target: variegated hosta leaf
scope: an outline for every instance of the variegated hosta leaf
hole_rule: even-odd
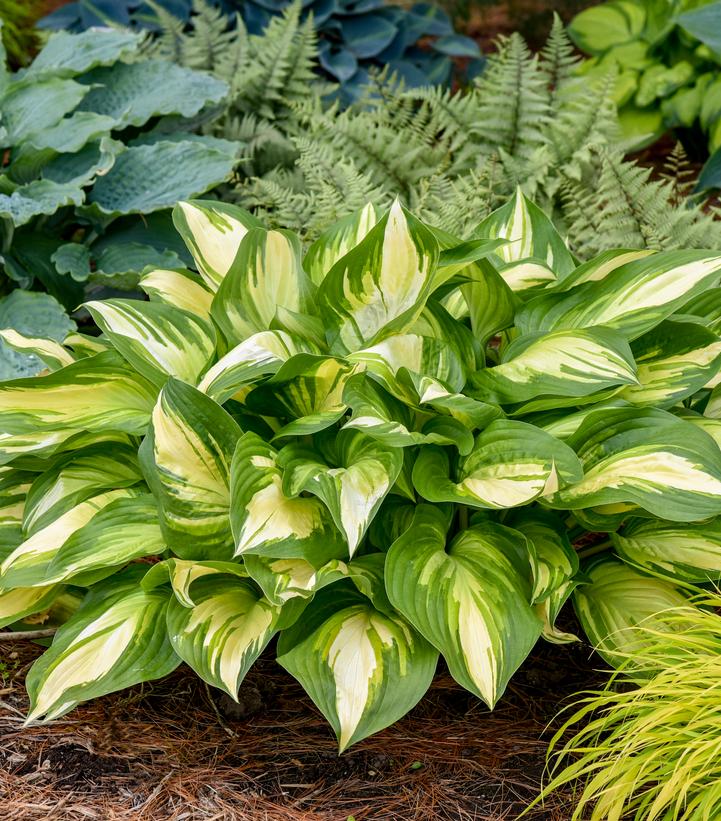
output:
[[[96,354],[112,350],[112,346],[107,339],[83,334],[76,332],[71,332],[64,338],[63,345],[71,349],[77,358],[93,356]]]
[[[339,419],[347,408],[343,395],[344,388],[355,367],[351,362],[333,357],[301,353],[292,357],[282,365],[274,376],[248,394],[244,402],[248,408],[259,414],[291,420],[276,436],[305,435],[324,429]]]
[[[270,329],[279,307],[299,314],[312,313],[312,299],[314,288],[302,266],[300,241],[289,231],[268,231],[255,227],[249,231],[239,245],[236,258],[224,278],[211,305],[211,314],[223,333],[229,347],[239,344],[255,333]]]
[[[473,445],[473,436],[464,423],[445,415],[434,416],[423,423],[420,431],[416,429],[413,412],[381,387],[376,381],[363,372],[355,375],[348,380],[343,393],[343,399],[352,409],[351,419],[345,424],[344,429],[357,429],[387,446],[404,448],[420,444],[455,445],[461,453],[469,453]]]
[[[438,284],[434,276],[439,254],[439,245],[431,232],[396,202],[388,213],[382,217],[361,242],[333,266],[319,287],[318,301],[332,351],[343,354],[372,345],[383,337],[407,329],[418,316],[431,293]]]
[[[349,550],[324,504],[317,498],[287,498],[283,492],[281,469],[276,465],[278,452],[254,433],[245,433],[238,442],[231,466],[231,517],[236,556],[251,553],[274,558],[302,558],[314,564],[336,558],[346,558]]]
[[[472,331],[483,347],[496,334],[512,325],[519,301],[509,286],[492,263],[488,260],[482,260],[464,270],[464,276],[470,281],[460,288],[468,307]]]
[[[246,211],[235,206],[211,200],[190,200],[178,204],[173,211],[173,222],[189,249],[207,286],[215,292],[236,258],[239,246],[249,229],[262,227],[262,223]]]
[[[654,575],[658,575],[673,581],[696,583],[710,581],[718,581],[721,577],[721,521],[717,520],[690,524],[686,523],[674,523],[661,520],[639,518],[629,520],[619,532],[611,534],[611,538],[618,553],[626,562]]]
[[[129,487],[141,481],[142,477],[137,459],[137,447],[127,444],[106,442],[60,455],[49,461],[45,471],[35,478],[28,492],[22,520],[25,533],[29,536],[53,522],[63,513],[101,491]]]
[[[200,577],[193,584],[193,607],[188,608],[174,598],[170,601],[167,611],[167,628],[170,641],[176,653],[206,682],[223,690],[236,700],[239,687],[247,672],[275,633],[281,608],[272,605],[259,593],[251,582],[233,576],[221,575]]]
[[[23,541],[23,531],[22,526],[27,494],[35,477],[35,474],[6,467],[0,469],[0,557],[4,558],[13,549]]]
[[[119,567],[137,558],[161,554],[166,548],[159,524],[157,506],[152,495],[144,494],[125,498],[119,498],[104,507],[86,524],[71,534],[51,559],[46,569],[44,578],[46,582],[58,582],[72,579],[76,584],[78,574],[84,574],[105,568]]]
[[[547,216],[523,194],[519,187],[510,200],[487,217],[473,232],[476,237],[508,240],[495,252],[500,263],[499,274],[514,292],[562,279],[576,267],[573,258],[565,243]]]
[[[27,723],[44,716],[46,721],[57,718],[70,710],[80,702],[132,686],[138,683],[163,677],[173,671],[180,662],[173,650],[167,635],[165,616],[170,594],[164,589],[145,591],[138,584],[138,573],[131,570],[127,575],[114,576],[102,589],[90,594],[82,606],[56,633],[51,646],[33,665],[27,676],[26,683],[31,702]]]
[[[161,386],[169,375],[194,384],[215,353],[215,333],[210,323],[194,314],[171,305],[133,300],[109,299],[87,303],[86,306],[98,325],[121,355],[139,372],[148,379]]]
[[[437,663],[437,652],[398,614],[380,612],[366,599],[355,591],[341,590],[337,584],[321,591],[305,611],[301,622],[280,635],[278,662],[297,679],[334,729],[341,753],[350,746],[397,721],[415,706],[430,686]]]
[[[610,387],[637,384],[634,359],[628,344],[620,334],[605,328],[594,328],[590,330],[562,331],[547,334],[536,333],[518,338],[505,349],[499,365],[478,371],[473,377],[472,382],[481,398],[502,403],[518,403],[544,395],[582,397]]]
[[[120,431],[135,434],[144,433],[158,390],[143,377],[131,371],[115,353],[108,352],[80,361],[47,376],[19,379],[0,384],[0,429],[3,435],[38,435],[39,430],[43,432],[41,436],[65,429],[80,431]]]
[[[532,300],[516,315],[516,325],[523,334],[543,330],[554,330],[595,327],[601,325],[616,329],[629,339],[639,337],[675,312],[692,297],[702,292],[721,277],[721,257],[697,250],[659,252],[624,264],[616,268],[601,280],[585,282],[572,289],[560,298],[556,294],[542,295]]]
[[[476,429],[483,429],[494,420],[504,415],[499,405],[482,401],[465,395],[461,393],[453,393],[447,390],[442,383],[431,377],[421,376],[408,372],[401,372],[401,383],[412,388],[417,400],[417,404],[452,417],[457,420],[470,431]]]
[[[578,555],[570,543],[564,523],[554,515],[537,509],[521,510],[511,521],[512,526],[527,538],[533,549],[533,571],[534,581],[532,599],[536,612],[544,622],[543,637],[553,643],[562,643],[579,640],[575,635],[562,632],[555,628],[556,617],[578,583],[575,577],[579,569]]]
[[[362,208],[337,222],[320,235],[318,239],[311,245],[304,259],[304,266],[311,279],[318,286],[333,266],[337,262],[360,243],[379,220],[381,214],[371,202]]]
[[[232,537],[229,517],[230,495],[230,465],[234,449],[241,432],[236,422],[224,409],[203,393],[178,380],[170,379],[161,392],[153,412],[151,427],[140,449],[141,461],[146,479],[158,502],[163,530],[167,541],[177,555],[186,559],[227,558],[232,554]]]
[[[143,576],[141,583],[144,589],[151,590],[163,584],[169,582],[175,596],[179,603],[186,608],[193,608],[196,603],[191,595],[191,587],[196,580],[207,576],[228,575],[246,579],[249,575],[243,564],[229,561],[195,561],[170,558],[154,564]]]
[[[348,576],[348,565],[337,559],[315,564],[301,558],[270,558],[246,553],[244,563],[250,576],[260,587],[271,604],[281,606],[291,599],[295,598],[310,599],[319,590],[336,581]]]
[[[631,385],[623,390],[618,396],[636,405],[667,408],[694,394],[716,375],[721,367],[721,339],[714,333],[697,324],[666,321],[635,341],[632,348],[638,367],[638,385]]]
[[[156,301],[179,308],[194,314],[206,320],[210,318],[210,310],[214,294],[198,279],[198,275],[186,269],[155,269],[145,274],[139,281],[139,285],[148,296],[151,301]]]
[[[712,438],[696,426],[664,411],[652,409],[621,408],[592,413],[567,442],[579,453],[585,472],[583,479],[545,499],[551,507],[572,510],[610,504],[627,503],[638,505],[652,514],[673,521],[696,521],[721,514],[721,452]]]
[[[17,460],[17,464],[27,463],[28,460],[45,459],[56,455],[62,451],[74,451],[99,442],[107,442],[109,447],[116,443],[129,444],[136,441],[133,437],[121,432],[108,431],[88,432],[71,429],[50,430],[21,434],[0,434],[0,466]]]
[[[53,602],[64,590],[63,585],[51,584],[36,587],[16,588],[0,592],[0,627],[4,627],[32,614],[40,613],[50,607]]]
[[[289,446],[280,453],[284,468],[283,484],[289,496],[294,496],[307,492],[316,495],[326,504],[337,527],[345,536],[351,558],[357,549],[380,505],[399,475],[403,461],[402,450],[387,447],[358,431],[346,430],[337,435],[336,443],[336,463],[332,466],[325,463],[320,456],[296,446]]]
[[[580,622],[590,642],[608,663],[615,665],[625,660],[629,655],[639,651],[644,640],[648,641],[648,628],[663,628],[663,622],[655,618],[659,613],[688,605],[688,599],[671,582],[646,575],[611,556],[605,556],[583,569],[590,583],[579,586],[574,592],[574,606]],[[641,624],[646,628],[643,632],[633,629]]]
[[[510,677],[529,653],[541,633],[542,625],[531,607],[530,569],[525,538],[515,530],[490,522],[476,525],[460,533],[446,550],[446,521],[442,511],[422,504],[417,509],[412,525],[390,548],[385,565],[386,587],[391,602],[429,642],[442,653],[455,680],[482,699],[492,708],[502,694]]]
[[[411,384],[409,390],[399,378],[405,371],[431,378],[441,383],[443,387],[454,393],[460,392],[466,381],[466,375],[459,356],[448,342],[439,339],[408,333],[390,336],[374,345],[351,354],[346,358],[373,374],[390,393],[410,405],[416,405],[419,397]]]
[[[223,403],[242,388],[278,371],[283,364],[298,353],[320,353],[314,346],[301,339],[283,331],[263,331],[251,336],[233,348],[206,372],[197,387],[219,403]]]
[[[595,282],[605,279],[611,272],[625,264],[648,256],[656,252],[647,249],[637,250],[618,249],[606,251],[577,267],[560,281],[551,286],[554,293],[561,293],[567,291],[576,286],[588,282]]]
[[[48,568],[58,551],[72,535],[85,526],[101,511],[114,501],[137,495],[137,491],[130,489],[118,489],[99,494],[80,503],[65,512],[52,522],[35,532],[10,553],[0,565],[0,589],[4,590],[15,587],[32,587],[45,585],[48,578]]]
[[[477,436],[472,452],[459,461],[456,481],[449,477],[450,466],[447,453],[439,448],[425,448],[421,450],[413,469],[413,480],[417,491],[425,498],[433,502],[454,501],[481,508],[503,509],[526,504],[540,497],[547,497],[562,487],[579,481],[583,476],[581,465],[575,453],[564,443],[542,430],[524,422],[496,420]]]
[[[11,328],[0,329],[0,340],[11,349],[21,353],[36,356],[51,371],[55,371],[73,363],[76,359],[65,347],[56,341],[48,338],[28,337]]]
[[[449,344],[460,358],[466,372],[474,371],[477,366],[477,358],[478,340],[472,331],[452,316],[435,298],[431,298],[421,312],[417,320],[413,323],[407,332],[426,337],[430,337]]]

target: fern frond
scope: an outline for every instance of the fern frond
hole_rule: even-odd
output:
[[[508,156],[530,159],[536,149],[547,142],[546,132],[549,120],[549,96],[545,77],[539,66],[538,56],[532,55],[520,34],[514,33],[510,37],[500,38],[498,54],[489,61],[483,74],[477,82],[477,97],[479,101],[473,133],[479,146],[487,152],[504,151]]]
[[[669,155],[665,158],[661,177],[671,184],[673,201],[676,206],[687,200],[693,192],[695,184],[695,174],[682,143],[677,141]]]
[[[545,79],[550,96],[550,107],[553,112],[557,112],[562,106],[560,95],[561,91],[566,83],[573,78],[574,72],[583,60],[576,54],[574,47],[566,32],[565,27],[559,15],[554,11],[551,30],[545,46],[540,53],[540,69]]]

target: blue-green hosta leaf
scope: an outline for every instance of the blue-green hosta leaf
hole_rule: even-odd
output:
[[[336,593],[337,585],[321,591],[305,612],[302,622],[280,636],[278,662],[296,678],[332,726],[338,740],[340,751],[395,722],[408,712],[423,696],[430,685],[437,664],[437,652],[399,615],[376,610],[369,601],[353,591],[340,598]]]
[[[52,585],[24,588],[16,588],[0,592],[0,627],[4,627],[22,619],[27,616],[41,612],[49,608],[55,600],[64,590],[63,585],[51,584]]]
[[[605,328],[594,328],[589,330],[561,331],[550,333],[536,333],[518,338],[504,350],[500,365],[477,372],[471,379],[481,398],[498,403],[518,403],[544,395],[577,397],[586,396],[611,387],[637,384],[634,359],[631,349],[622,335]]]
[[[240,243],[250,228],[263,228],[262,223],[248,212],[236,206],[210,200],[192,200],[178,203],[173,210],[173,222],[188,247],[207,286],[215,292],[236,258]]]
[[[184,607],[175,597],[170,601],[167,611],[167,631],[174,650],[204,681],[223,690],[236,700],[239,687],[247,672],[275,633],[280,610],[259,594],[253,584],[237,577],[220,575],[200,578],[193,583],[193,608]]]
[[[419,315],[426,301],[439,282],[435,277],[439,247],[434,235],[396,202],[389,212],[381,218],[360,243],[334,265],[319,287],[318,302],[332,350],[344,354],[365,347],[392,333],[407,329]]]
[[[231,517],[236,556],[253,553],[274,558],[302,558],[314,564],[336,558],[348,557],[348,549],[324,504],[318,498],[288,498],[283,492],[281,471],[277,464],[277,452],[257,435],[249,432],[240,437],[231,465]]]
[[[446,549],[446,521],[442,511],[423,504],[418,507],[411,527],[391,547],[387,555],[385,571],[387,592],[391,602],[429,642],[442,653],[455,680],[482,699],[492,708],[502,694],[511,676],[528,654],[541,633],[542,625],[531,607],[530,568],[522,553],[528,549],[523,536],[516,531],[490,521],[464,530]]]
[[[110,299],[85,303],[88,309],[100,328],[120,354],[141,374],[160,387],[169,376],[194,384],[210,362],[215,352],[216,343],[214,329],[210,323],[194,314],[174,306],[127,299]]]
[[[143,275],[139,282],[139,286],[148,296],[151,302],[156,301],[188,311],[206,320],[210,318],[210,311],[213,295],[198,278],[196,274],[186,269],[155,269]]]
[[[573,271],[551,287],[554,293],[565,292],[578,285],[588,282],[596,282],[604,279],[613,271],[627,263],[644,258],[655,252],[647,249],[637,250],[614,249],[606,251],[577,267]]]
[[[180,200],[200,195],[229,178],[237,162],[236,156],[206,137],[202,140],[162,141],[149,145],[131,146],[118,155],[111,170],[98,178],[88,196],[88,212],[91,216],[112,217],[136,213],[145,214],[172,207]]]
[[[4,139],[0,140],[4,146],[15,146],[22,142],[30,135],[41,132],[53,126],[66,114],[73,110],[89,92],[87,87],[70,79],[55,77],[40,80],[28,77],[23,80],[13,82],[3,89],[0,104],[3,114],[2,121],[5,134]]]
[[[229,346],[236,345],[255,333],[269,329],[279,307],[301,314],[310,312],[313,287],[302,267],[300,243],[297,236],[287,231],[267,231],[261,228],[251,228],[240,242],[235,258],[219,286],[211,307],[211,314],[223,333]]]
[[[59,717],[83,701],[167,675],[180,663],[170,644],[165,623],[169,594],[163,589],[146,591],[137,584],[137,572],[120,577],[116,576],[109,582],[107,596],[90,596],[80,608],[56,633],[51,647],[34,663],[27,676],[26,683],[31,703],[27,722],[43,717],[47,720]]]
[[[46,584],[48,567],[59,550],[71,536],[90,522],[97,514],[114,501],[138,495],[133,489],[118,489],[98,494],[72,507],[46,526],[36,531],[6,557],[0,566],[0,588],[5,589],[17,587],[32,587]]]
[[[172,114],[178,114],[186,118],[194,117],[205,105],[218,103],[223,100],[229,90],[226,83],[212,75],[182,67],[174,63],[161,60],[145,60],[135,63],[118,63],[109,67],[99,67],[82,76],[82,82],[92,87],[83,100],[82,109],[114,117],[118,128],[143,125],[153,117]]]
[[[85,525],[71,534],[52,558],[45,572],[45,582],[56,582],[71,580],[79,574],[84,574],[104,568],[119,567],[135,559],[160,554],[166,549],[159,522],[157,505],[152,495],[146,493],[138,496],[120,497],[103,508]]]
[[[575,263],[568,248],[548,217],[536,205],[526,198],[519,187],[509,201],[487,217],[473,232],[475,237],[507,240],[496,252],[499,273],[512,291],[519,291],[562,279],[574,269]]]
[[[146,479],[158,502],[163,530],[168,544],[179,557],[189,559],[226,559],[232,552],[232,536],[230,526],[230,469],[232,456],[242,430],[224,409],[200,391],[178,380],[169,379],[160,394],[152,414],[152,423],[139,452]]]
[[[282,364],[274,376],[248,394],[245,401],[249,409],[263,415],[289,418],[291,422],[275,435],[302,435],[322,430],[337,421],[347,408],[344,398],[344,389],[355,368],[353,364],[343,359],[320,355],[300,353],[295,355]]]
[[[674,523],[661,520],[640,518],[629,520],[618,533],[611,534],[611,538],[618,553],[626,562],[654,575],[661,576],[673,581],[696,583],[711,581],[717,582],[721,576],[721,522],[717,520],[695,523]]]
[[[615,665],[641,649],[645,634],[648,642],[648,629],[658,628],[663,629],[662,622],[655,617],[660,613],[688,605],[688,599],[671,582],[646,575],[611,556],[605,556],[583,570],[590,582],[578,587],[574,592],[574,606],[580,622],[590,642],[608,663]],[[634,629],[641,624],[646,630],[642,632]]]
[[[147,425],[157,392],[151,383],[128,369],[127,365],[114,353],[108,352],[75,363],[47,376],[15,380],[0,384],[0,428],[4,435],[48,433],[65,429],[77,431],[120,431],[135,434],[143,433]]]
[[[263,377],[277,373],[283,364],[298,353],[320,353],[315,347],[301,339],[283,331],[263,331],[253,335],[233,348],[205,373],[198,387],[218,402],[223,403],[242,388],[258,381]]]
[[[9,195],[0,193],[0,216],[11,220],[14,226],[18,227],[27,223],[35,216],[54,214],[60,207],[83,204],[86,195],[79,182],[60,183],[47,179],[41,179],[17,188]]]
[[[717,375],[721,364],[721,338],[711,331],[698,324],[664,321],[653,330],[633,342],[632,349],[638,368],[638,385],[628,385],[618,396],[635,405],[668,408],[698,391],[711,379]]]
[[[527,504],[539,498],[547,498],[559,489],[582,479],[583,473],[577,456],[569,446],[542,430],[524,422],[504,420],[496,420],[477,436],[472,452],[460,459],[456,482],[449,475],[450,467],[447,453],[439,448],[426,448],[421,450],[413,470],[413,482],[418,492],[429,501],[440,502],[445,501],[460,502],[474,507],[494,509],[503,509]]]
[[[44,472],[37,476],[28,490],[23,517],[24,532],[29,536],[51,523],[61,515],[100,491],[129,487],[140,482],[142,478],[137,459],[137,446],[128,444],[104,442],[54,457],[46,463]]]
[[[376,207],[372,203],[368,203],[361,209],[342,219],[323,232],[320,236],[310,247],[304,259],[304,266],[311,279],[316,285],[320,285],[329,271],[339,260],[360,243],[379,220],[381,215]]]
[[[65,31],[52,32],[47,42],[28,68],[26,72],[28,76],[37,77],[46,74],[63,77],[80,74],[100,65],[110,65],[136,52],[142,39],[140,34],[125,30],[94,28],[76,34]]]
[[[26,184],[41,175],[45,176],[49,172],[50,178],[54,179],[52,165],[48,170],[47,165],[59,154],[72,154],[81,150],[90,142],[95,142],[108,135],[116,123],[112,118],[90,112],[74,112],[51,127],[41,132],[30,135],[14,153],[12,165],[10,170],[13,181]]]
[[[610,504],[627,503],[638,505],[652,514],[673,521],[696,521],[721,514],[721,452],[712,438],[701,429],[686,421],[661,410],[651,409],[620,408],[591,413],[578,430],[566,442],[578,452],[584,467],[584,475],[581,480],[544,499],[552,507],[572,510]]]
[[[639,337],[678,310],[693,297],[702,292],[721,278],[721,258],[703,251],[682,250],[660,252],[624,264],[616,268],[601,280],[586,282],[572,289],[561,298],[556,295],[542,295],[532,300],[517,314],[516,323],[523,334],[533,331],[587,328],[603,325],[616,329],[629,339]]]
[[[71,352],[53,339],[38,337],[28,337],[10,328],[0,330],[0,339],[5,346],[29,359],[32,358],[40,361],[42,370],[42,364],[50,371],[54,371],[73,363],[75,359]]]
[[[248,573],[259,586],[271,604],[281,606],[293,598],[309,599],[319,590],[336,581],[348,576],[348,566],[337,558],[326,562],[314,564],[302,558],[270,558],[246,553],[244,560]]]
[[[543,637],[554,644],[579,640],[573,634],[565,633],[555,628],[555,620],[562,607],[578,584],[574,578],[579,571],[579,559],[568,538],[565,524],[557,517],[537,509],[521,510],[511,521],[512,526],[527,538],[533,549],[533,586],[532,601],[536,612],[544,622]]]
[[[328,508],[338,529],[345,535],[351,558],[362,541],[370,523],[399,475],[404,460],[401,449],[389,448],[358,431],[346,430],[339,433],[335,443],[337,459],[333,466],[326,464],[319,455],[291,446],[280,453],[284,469],[283,485],[288,495],[297,496],[303,492],[311,493],[319,497]]]
[[[123,143],[106,136],[101,136],[100,139],[90,141],[75,153],[65,153],[57,155],[42,168],[43,182],[50,182],[68,188],[72,186],[83,187],[94,181],[98,177],[102,177],[108,174],[116,162],[116,157],[125,150]]]
[[[145,573],[141,582],[144,589],[150,590],[169,582],[176,599],[183,607],[193,608],[196,604],[191,594],[191,587],[196,580],[206,576],[229,575],[241,578],[248,578],[248,573],[243,564],[229,561],[198,561],[169,558],[155,564]]]

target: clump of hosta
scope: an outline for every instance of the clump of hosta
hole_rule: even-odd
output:
[[[520,193],[479,225],[472,240],[461,243],[395,205],[386,214],[367,207],[331,229],[304,253],[293,233],[267,230],[245,211],[216,202],[181,202],[174,217],[198,270],[151,270],[141,281],[150,301],[115,299],[87,304],[102,332],[96,339],[75,334],[63,345],[3,331],[5,343],[43,358],[49,374],[0,385],[0,453],[3,502],[0,625],[48,610],[63,592],[87,589],[87,596],[28,674],[30,720],[56,718],[86,699],[164,675],[184,660],[206,681],[235,697],[248,668],[276,635],[278,662],[297,678],[329,720],[343,749],[402,717],[426,693],[440,653],[458,682],[492,707],[538,638],[574,640],[554,627],[558,612],[572,592],[585,633],[610,658],[635,640],[629,626],[684,599],[682,585],[719,577],[721,493],[720,404],[715,386],[721,366],[721,255],[712,251],[612,251],[579,266],[552,224]]]

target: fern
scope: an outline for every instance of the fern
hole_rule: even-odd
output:
[[[615,78],[612,72],[590,80],[574,75],[578,61],[559,18],[555,18],[545,49],[534,56],[518,33],[500,40],[498,52],[489,57],[485,72],[472,88],[454,93],[436,88],[406,90],[387,69],[372,75],[364,97],[345,111],[332,101],[334,88],[316,79],[317,47],[311,20],[300,23],[300,6],[291,6],[259,36],[249,36],[240,18],[234,27],[204,0],[195,0],[189,29],[156,8],[162,32],[153,47],[155,54],[216,73],[232,88],[223,114],[206,127],[209,133],[242,143],[241,176],[231,195],[274,225],[289,228],[312,240],[341,214],[370,200],[382,206],[397,196],[429,223],[442,224],[463,238],[518,185],[548,211],[569,236],[576,254],[583,259],[612,246],[647,248],[707,247],[721,241],[719,223],[689,200],[689,169],[679,150],[670,157],[667,179],[652,180],[648,171],[622,157],[613,97]]]

